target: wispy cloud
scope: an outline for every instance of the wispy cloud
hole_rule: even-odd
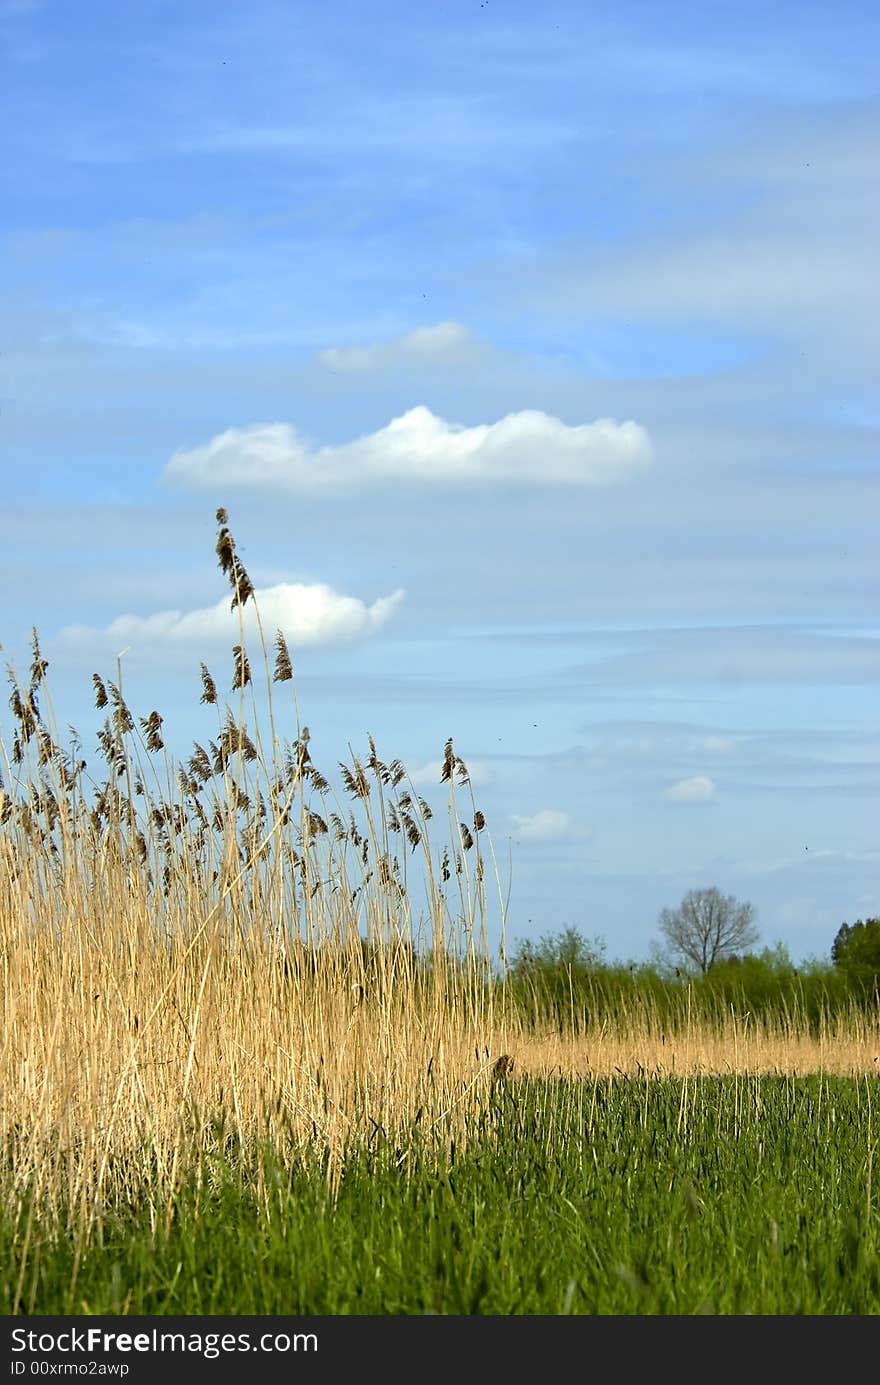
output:
[[[463,363],[474,356],[477,343],[464,325],[454,321],[444,321],[431,326],[421,327],[409,333],[386,341],[364,346],[330,347],[318,353],[318,361],[328,369],[338,372],[367,372],[418,363]]]
[[[283,583],[255,592],[264,628],[273,631],[279,628],[292,646],[321,645],[348,642],[373,635],[385,625],[404,599],[402,588],[367,605],[356,597],[341,594],[326,584]],[[187,612],[167,609],[148,616],[124,614],[102,628],[73,624],[62,628],[59,638],[67,645],[123,645],[174,646],[212,644],[238,636],[238,614],[231,611],[228,597],[211,606]],[[252,603],[244,605],[245,634],[258,634]]]
[[[736,869],[746,874],[758,876],[796,871],[799,875],[807,871],[828,871],[834,867],[855,864],[876,867],[880,862],[880,851],[873,849],[860,850],[819,848],[810,849],[808,843],[800,853],[768,857],[747,857],[733,862]]]
[[[317,110],[310,118],[258,125],[246,123],[219,125],[215,117],[184,135],[167,133],[167,151],[188,154],[296,155],[316,160],[357,155],[362,159],[417,160],[422,170],[426,163],[449,162],[458,169],[463,165],[482,165],[490,157],[506,165],[515,158],[532,160],[548,149],[577,145],[584,139],[584,128],[576,121],[547,116],[501,101],[484,91],[472,93],[402,92],[386,87],[380,100],[360,92],[356,104],[340,96],[331,108]]]
[[[679,780],[665,791],[664,796],[667,800],[680,803],[693,804],[705,803],[713,799],[715,795],[715,785],[712,779],[704,775],[698,775],[692,777]]]
[[[880,670],[880,639],[871,631],[845,632],[821,627],[814,629],[781,622],[776,624],[634,632],[617,636],[622,644],[631,639],[633,648],[567,671],[573,682],[652,682],[665,685],[699,684],[738,685],[761,683],[875,684]],[[714,743],[710,748],[715,754],[730,747]]]
[[[433,760],[412,768],[409,772],[409,778],[415,787],[432,787],[440,785],[444,764],[442,759]],[[491,771],[481,761],[466,760],[470,783],[475,787],[482,787],[491,782],[492,778]]]
[[[724,736],[714,736],[706,736],[700,743],[700,748],[708,754],[723,755],[728,755],[733,753],[736,748],[736,743],[732,738]]]
[[[164,470],[166,479],[197,487],[223,485],[251,488],[315,492],[389,481],[416,483],[604,485],[628,479],[651,463],[651,442],[645,429],[635,422],[607,419],[571,426],[537,409],[510,413],[495,423],[466,427],[446,422],[424,406],[416,406],[377,431],[342,445],[314,447],[289,423],[276,423],[229,429],[201,447],[176,450]]]
[[[879,298],[873,266],[873,242],[876,237],[877,145],[876,118],[858,107],[852,115],[822,122],[807,117],[754,129],[745,136],[668,171],[685,203],[696,185],[704,198],[709,190],[731,206],[726,221],[698,222],[604,247],[560,248],[557,257],[543,265],[525,262],[516,276],[506,264],[503,292],[510,293],[510,282],[533,305],[569,314],[598,313],[621,314],[638,321],[726,324],[759,331],[765,339],[809,340],[811,362],[831,332],[835,354],[858,360],[868,340],[875,341]]]
[[[569,815],[561,810],[543,809],[531,816],[524,816],[510,813],[509,818],[514,835],[519,839],[535,841],[559,838],[569,835],[572,830],[572,821]]]

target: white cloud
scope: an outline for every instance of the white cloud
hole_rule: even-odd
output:
[[[448,423],[424,406],[416,406],[377,431],[342,445],[314,447],[290,424],[276,423],[229,429],[201,447],[176,450],[163,472],[168,479],[197,487],[222,485],[297,491],[323,491],[367,484],[371,481],[553,484],[602,485],[627,479],[650,463],[651,445],[647,431],[635,422],[602,418],[588,424],[570,425],[537,409],[510,413],[494,423],[467,427]]]
[[[471,335],[463,325],[454,321],[444,321],[432,326],[422,327],[400,337],[366,346],[354,346],[325,349],[318,354],[318,361],[330,370],[341,372],[371,371],[403,366],[421,361],[435,363],[451,362],[460,363],[472,356],[476,345]]]
[[[413,785],[417,787],[432,787],[440,785],[443,762],[440,758],[409,770],[409,777]],[[492,778],[491,772],[482,762],[465,759],[471,784],[475,787],[482,787],[491,782]],[[460,781],[456,772],[455,782],[457,788]]]
[[[735,749],[735,743],[731,738],[720,736],[708,736],[701,741],[701,749],[712,754],[731,754]]]
[[[279,628],[293,647],[347,642],[375,634],[386,622],[404,599],[402,588],[367,605],[358,598],[341,594],[326,584],[282,583],[256,592],[262,624],[270,640]],[[148,616],[122,615],[101,629],[82,625],[69,625],[60,632],[60,638],[68,644],[112,642],[116,645],[195,645],[238,637],[238,613],[231,610],[230,599],[225,597],[212,606],[187,612],[167,610]],[[252,601],[244,606],[245,635],[255,637],[258,630]]]
[[[530,840],[544,840],[569,835],[572,825],[569,815],[559,810],[544,809],[531,816],[523,816],[516,814],[509,815],[513,828],[514,835],[521,839]]]
[[[697,775],[677,782],[665,791],[664,797],[670,801],[686,803],[700,803],[710,801],[715,795],[715,785],[712,779],[703,775]]]

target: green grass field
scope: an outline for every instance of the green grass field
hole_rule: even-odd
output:
[[[463,1144],[438,1153],[416,1135],[400,1150],[376,1133],[372,1143],[350,1153],[334,1192],[313,1153],[282,1162],[266,1143],[243,1149],[221,1128],[182,1181],[169,1222],[151,1201],[150,1180],[124,1204],[108,1205],[89,1243],[65,1232],[63,1206],[54,1232],[43,1219],[2,1227],[0,1312],[9,1313],[254,1314],[874,1314],[880,1307],[880,1264],[872,1179],[876,1078],[802,1077],[517,1081],[498,1087],[466,1125]]]

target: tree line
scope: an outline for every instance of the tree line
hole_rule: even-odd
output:
[[[783,943],[757,949],[759,935],[753,906],[712,888],[689,891],[677,909],[664,909],[659,916],[659,934],[649,962],[608,961],[604,938],[584,936],[577,928],[567,927],[538,939],[520,941],[509,957],[506,979],[519,1005],[538,1019],[577,1027],[595,1020],[644,1013],[656,1021],[673,1024],[681,1016],[684,1000],[707,1018],[722,1017],[732,1011],[761,1018],[782,1017],[814,1029],[824,1021],[856,1007],[876,1012],[880,1005],[880,917],[842,924],[832,943],[828,957],[795,962]]]

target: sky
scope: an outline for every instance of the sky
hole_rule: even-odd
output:
[[[58,723],[75,725],[96,760],[92,673],[121,677],[135,715],[161,710],[168,747],[183,759],[213,731],[201,697],[200,661],[223,683],[237,635],[214,549],[217,506],[224,506],[268,630],[285,630],[313,758],[328,777],[351,751],[401,759],[438,816],[437,850],[447,841],[440,770],[447,737],[467,764],[504,881],[507,946],[575,927],[619,959],[645,960],[659,938],[658,917],[691,890],[712,887],[753,903],[762,946],[784,942],[795,958],[826,958],[840,924],[880,914],[878,674],[878,111],[880,12],[866,4],[495,0],[250,1],[0,0],[0,517],[1,657],[22,674],[37,627]],[[288,702],[279,731],[295,735]]]

